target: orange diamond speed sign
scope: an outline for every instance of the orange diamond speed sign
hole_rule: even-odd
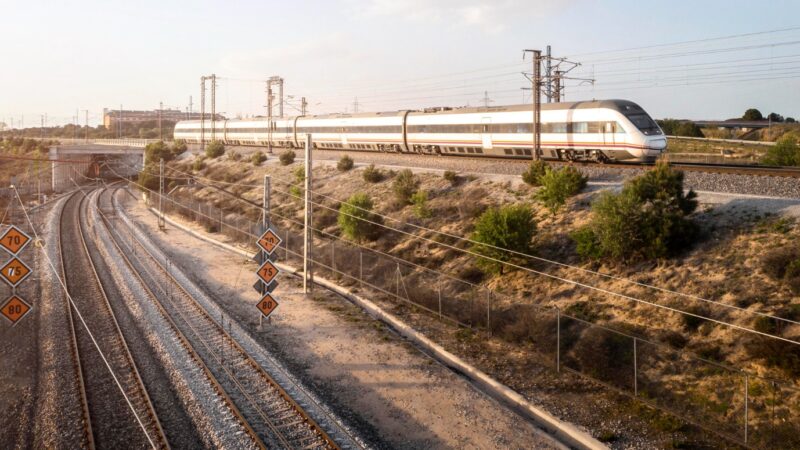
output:
[[[257,272],[258,276],[263,280],[265,284],[269,284],[276,278],[280,271],[271,261],[267,260],[259,269]]]
[[[266,294],[256,306],[259,310],[265,317],[269,317],[269,315],[277,308],[278,304],[275,298],[273,298],[271,294]]]
[[[21,261],[18,258],[14,257],[0,269],[0,276],[9,284],[13,287],[15,287],[27,277],[32,271]]]
[[[282,240],[276,232],[270,228],[258,239],[257,243],[268,255],[273,253],[273,252],[280,244]]]
[[[11,226],[2,236],[0,239],[0,246],[1,246],[13,254],[18,254],[31,240],[29,236],[14,226]]]
[[[16,296],[13,296],[6,301],[4,305],[0,309],[0,313],[10,321],[15,324],[31,310],[30,306],[20,298]]]

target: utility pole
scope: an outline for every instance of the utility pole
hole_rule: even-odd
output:
[[[523,55],[528,52],[532,53],[533,57],[532,77],[531,80],[532,84],[531,91],[533,103],[532,134],[533,160],[539,160],[541,147],[540,141],[541,133],[540,127],[541,121],[541,50],[535,50],[525,49]]]
[[[303,291],[307,296],[313,288],[313,270],[311,260],[313,256],[313,232],[311,228],[313,223],[312,216],[312,190],[312,134],[306,134],[305,147],[305,169],[304,230],[304,247],[303,270]]]
[[[491,102],[493,102],[493,100],[489,98],[488,93],[488,91],[484,91],[484,99],[483,97],[484,106],[488,108],[489,107]]]
[[[75,120],[74,125],[75,123],[74,134],[73,140],[77,140],[77,134],[79,126],[79,110],[80,109],[76,108]]]
[[[85,143],[88,143],[89,135],[88,115],[88,109],[83,111],[85,112]]]
[[[40,120],[41,118],[41,122],[40,129],[41,137],[43,140],[45,135],[44,126],[44,115],[41,115]]]
[[[284,117],[284,82],[283,78],[279,78],[279,117],[282,118]]]
[[[354,114],[358,113],[359,105],[357,97],[354,98],[353,108],[353,112]]]
[[[165,220],[163,210],[164,179],[164,161],[162,157],[160,160],[159,189],[159,212],[158,225],[161,230],[165,229]]]
[[[546,87],[546,91],[547,103],[551,103],[553,95],[552,78],[551,76],[552,72],[552,65],[551,46],[547,44],[546,49],[546,66],[545,71]]]
[[[212,73],[211,77],[211,137],[211,141],[216,141],[216,131],[215,127],[216,115],[216,107],[215,103],[216,91],[216,75]]]
[[[201,93],[200,97],[201,107],[201,112],[200,142],[200,149],[202,152],[205,148],[205,93],[206,89],[205,84],[206,77],[202,75],[201,80]]]
[[[302,97],[301,100],[301,115],[304,116],[306,115],[307,109],[307,102],[306,97]]]
[[[561,83],[562,71],[555,71],[555,75],[552,81],[553,87],[553,91],[552,95],[555,102],[561,102]]]
[[[159,103],[158,118],[159,138],[160,141],[163,141],[162,120],[163,101]]]
[[[192,110],[193,108],[192,97],[190,94],[189,98],[188,113],[187,120],[190,120],[193,112]]]
[[[274,98],[272,90],[272,77],[267,82],[267,114],[268,136],[268,153],[271,154],[273,153],[272,142],[272,126],[273,104],[273,100]]]

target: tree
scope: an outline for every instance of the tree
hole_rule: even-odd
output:
[[[221,141],[215,140],[209,143],[206,147],[205,153],[208,158],[216,158],[221,156],[225,153],[225,149],[224,145]]]
[[[796,119],[795,119],[792,117],[786,117],[785,122],[786,123],[796,123]]]
[[[691,121],[684,121],[679,124],[674,130],[674,136],[697,137],[704,137],[702,130],[697,124]]]
[[[764,118],[762,114],[759,110],[754,108],[749,108],[751,109],[747,109],[741,119],[753,121],[763,120]]]
[[[761,163],[766,165],[783,166],[800,166],[800,147],[798,147],[798,140],[796,136],[790,133],[785,135],[778,140],[774,146],[770,147],[762,158]]]
[[[392,188],[398,202],[404,205],[411,203],[411,197],[417,189],[419,182],[410,169],[403,169],[398,174],[393,183]]]
[[[784,117],[781,115],[773,112],[768,115],[768,119],[772,122],[776,123],[780,123],[784,122]]]
[[[349,238],[358,242],[365,240],[373,240],[377,238],[379,234],[379,228],[377,224],[381,223],[381,218],[371,212],[373,208],[373,202],[367,194],[363,193],[355,193],[348,200],[340,205],[337,222],[343,234]]]
[[[145,164],[155,163],[159,163],[162,158],[166,162],[173,160],[175,156],[169,147],[162,141],[147,144],[145,148]]]
[[[507,250],[523,253],[529,253],[531,249],[531,241],[536,230],[536,224],[531,209],[525,205],[506,205],[499,208],[490,208],[477,218],[471,239],[476,242],[472,247],[473,251],[485,257],[478,258],[477,264],[494,273],[503,273],[503,263],[511,260],[515,256]]]
[[[531,186],[540,186],[540,178],[545,175],[547,170],[548,166],[544,161],[540,160],[536,160],[531,162],[527,170],[522,174],[522,178],[525,183]]]
[[[659,162],[655,168],[640,176],[627,181],[620,193],[602,192],[592,206],[592,217],[590,223],[572,234],[579,254],[584,258],[597,259],[604,257],[625,261],[662,258],[680,250],[692,242],[698,228],[688,216],[697,208],[696,194],[692,191],[683,193],[683,173],[672,169],[667,163]]]
[[[185,141],[181,139],[177,139],[179,140],[175,140],[172,146],[171,151],[171,152],[175,158],[176,157],[187,151],[188,147]]]

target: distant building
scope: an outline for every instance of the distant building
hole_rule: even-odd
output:
[[[769,120],[751,121],[740,119],[729,119],[722,121],[707,120],[705,121],[694,121],[695,124],[701,127],[705,127],[723,129],[728,129],[737,132],[748,132],[756,129],[767,128],[770,124]]]
[[[159,110],[146,111],[142,110],[111,110],[104,108],[103,113],[103,123],[106,129],[113,129],[120,121],[124,124],[130,124],[159,120]],[[162,121],[176,122],[182,120],[201,120],[201,114],[184,112],[176,109],[160,109]],[[225,120],[222,115],[216,114],[216,120]],[[211,120],[211,113],[205,113],[206,120]]]

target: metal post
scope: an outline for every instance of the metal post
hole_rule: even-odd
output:
[[[746,446],[748,442],[748,417],[749,409],[748,411],[749,395],[749,375],[745,372],[744,387],[744,442]]]
[[[312,138],[311,134],[307,134],[305,144],[305,181],[304,222],[304,247],[303,270],[304,274],[303,287],[304,294],[309,294],[312,289],[313,279],[311,259],[312,255],[313,235],[311,230],[312,222],[311,187],[312,189],[312,154],[311,150],[312,142]]]
[[[556,102],[561,102],[561,79],[562,71],[555,71],[555,75],[553,81],[553,97]]]
[[[490,337],[492,335],[490,317],[491,310],[492,294],[491,290],[487,290],[487,330]]]
[[[163,209],[164,180],[164,161],[161,157],[159,168],[160,166],[159,185],[159,217],[158,224],[159,228],[163,230],[165,227],[165,221]]]
[[[200,101],[201,105],[200,120],[201,127],[200,128],[200,149],[202,152],[205,148],[205,95],[206,87],[205,83],[206,77],[202,75],[201,80],[201,86]]]
[[[284,82],[283,78],[280,78],[279,81],[279,117],[282,118],[284,117]]]
[[[362,290],[364,288],[363,269],[363,250],[359,249],[359,279],[361,286]]]
[[[159,102],[158,118],[159,138],[159,140],[163,141],[162,119],[163,103],[163,102]]]
[[[552,84],[551,69],[552,71],[551,62],[551,46],[547,44],[546,49],[546,66],[545,70],[546,84],[546,91],[547,103],[551,103],[553,95],[552,92]]]
[[[273,154],[272,141],[272,123],[273,101],[272,86],[272,82],[270,79],[267,83],[267,114],[268,134],[267,145],[269,154]]]
[[[560,310],[557,306],[556,308],[557,318],[557,348],[556,369],[560,374]]]
[[[263,205],[262,224],[265,230],[270,226],[270,187],[271,179],[270,175],[264,175],[263,200]]]
[[[442,294],[441,285],[439,284],[437,285],[438,297],[438,307],[439,319],[441,322],[442,318]]]
[[[637,355],[637,339],[635,336],[633,339],[633,354],[634,376],[634,392],[635,396],[638,396],[638,378]]]
[[[533,85],[532,89],[533,101],[533,136],[534,146],[533,151],[535,160],[540,160],[540,144],[541,132],[540,128],[541,120],[541,50],[534,50],[533,67]]]
[[[216,98],[216,75],[212,74],[210,78],[211,80],[211,141],[216,141],[216,131],[215,127],[216,117],[216,106],[215,102]]]

